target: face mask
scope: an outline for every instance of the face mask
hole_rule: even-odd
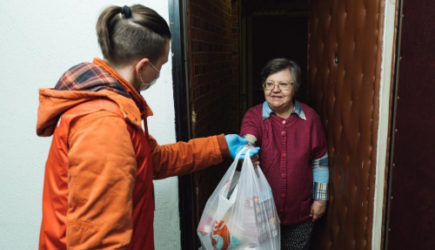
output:
[[[150,66],[157,72],[157,76],[154,80],[149,83],[145,83],[142,78],[142,76],[140,73],[140,77],[141,83],[139,89],[139,91],[143,91],[148,89],[149,88],[153,85],[154,85],[156,81],[159,77],[160,75],[160,71],[150,62],[149,61]]]
[[[156,78],[152,81],[150,83],[146,83],[143,81],[142,76],[140,76],[141,82],[139,89],[140,91],[144,91],[151,87],[151,86],[155,84],[155,83],[158,78]]]

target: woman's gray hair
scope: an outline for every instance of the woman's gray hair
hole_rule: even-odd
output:
[[[294,80],[294,84],[295,92],[297,93],[300,88],[301,84],[301,69],[299,65],[295,62],[286,58],[276,58],[271,60],[263,67],[263,68],[261,72],[261,83],[264,84],[266,80],[270,75],[285,69],[288,69],[292,76]]]

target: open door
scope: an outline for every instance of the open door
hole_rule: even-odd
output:
[[[327,132],[330,164],[330,198],[326,216],[315,227],[313,243],[313,249],[370,249],[372,245],[372,233],[374,190],[376,163],[380,76],[383,17],[383,1],[372,0],[368,1],[311,0],[308,33],[308,95],[310,102],[320,115]]]
[[[435,151],[435,52],[435,2],[430,0],[421,1],[402,1],[402,6],[400,43],[398,44],[399,56],[395,98],[395,118],[391,136],[393,138],[390,167],[389,215],[387,222],[387,243],[385,249],[393,250],[398,249],[411,249],[416,250],[435,249],[435,201],[434,197],[435,169],[435,164],[433,159]]]

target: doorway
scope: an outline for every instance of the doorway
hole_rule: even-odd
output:
[[[353,1],[313,0],[235,0],[217,1],[188,0],[182,2],[187,8],[183,15],[185,22],[185,52],[182,61],[185,66],[186,106],[189,111],[184,121],[188,123],[189,138],[219,133],[237,132],[243,114],[249,107],[262,101],[262,92],[258,81],[260,68],[270,59],[276,57],[290,57],[301,65],[304,75],[305,88],[300,99],[314,108],[320,116],[327,133],[330,162],[330,192],[327,215],[315,225],[314,249],[369,249],[372,245],[373,205],[375,184],[379,99],[383,17],[383,0]],[[180,178],[180,216],[182,220],[182,249],[193,249],[199,245],[195,229],[206,201],[229,164],[225,164]]]
[[[263,66],[271,59],[281,57],[291,59],[300,65],[302,73],[302,82],[306,82],[307,62],[308,5],[307,1],[244,1],[242,8],[242,30],[241,35],[245,46],[241,47],[242,59],[242,73],[245,77],[242,84],[246,84],[247,94],[247,108],[265,101],[260,80],[260,73]],[[306,97],[304,88],[300,90],[298,98],[305,102]]]

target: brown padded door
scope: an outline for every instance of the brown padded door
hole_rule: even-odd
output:
[[[381,38],[383,21],[383,0],[340,1],[336,0],[314,0],[311,2],[308,34],[308,95],[311,103],[321,116],[327,132],[330,161],[330,198],[326,217],[316,224],[313,242],[313,249],[371,249],[376,151],[378,122],[380,65],[381,59]]]

